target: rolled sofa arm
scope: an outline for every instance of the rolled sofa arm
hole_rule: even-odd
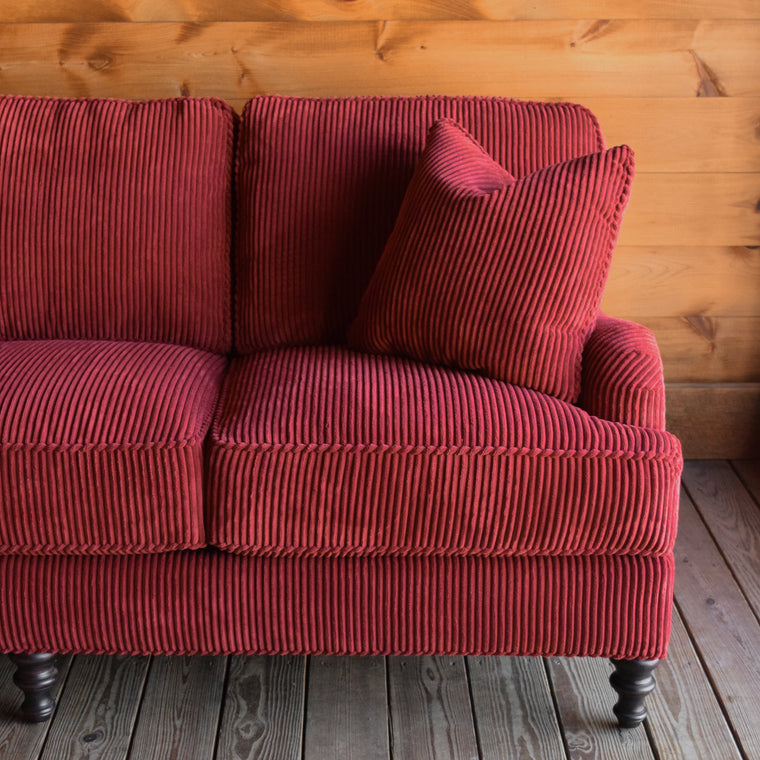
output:
[[[584,348],[582,368],[582,385],[579,406],[594,416],[613,421],[665,430],[665,391],[661,356],[654,335],[647,327],[624,320],[601,315]]]

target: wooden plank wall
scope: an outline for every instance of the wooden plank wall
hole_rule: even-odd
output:
[[[682,437],[689,457],[733,457],[755,455],[760,441],[760,141],[760,3],[755,0],[549,0],[540,4],[510,0],[61,0],[0,0],[0,92],[29,94],[142,98],[187,95],[219,95],[240,109],[247,98],[263,92],[317,96],[361,94],[482,94],[582,102],[597,114],[610,144],[628,142],[637,152],[637,178],[604,301],[605,311],[645,323],[655,331],[663,353],[669,390],[671,428]]]

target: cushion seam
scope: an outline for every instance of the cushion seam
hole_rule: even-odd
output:
[[[479,456],[525,456],[547,458],[601,458],[621,460],[644,460],[661,461],[667,464],[677,465],[680,460],[680,455],[676,453],[652,452],[634,452],[622,450],[600,449],[559,449],[498,446],[457,446],[414,444],[281,443],[235,443],[213,439],[213,446],[232,451],[241,449],[256,450],[261,452],[280,451],[291,453],[329,453],[343,451],[351,453],[388,454]]]

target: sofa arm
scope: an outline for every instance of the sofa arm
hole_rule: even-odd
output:
[[[590,414],[608,420],[648,427],[660,430],[665,430],[665,393],[662,361],[655,338],[650,330],[641,325],[601,314],[583,349],[582,384],[579,405]]]

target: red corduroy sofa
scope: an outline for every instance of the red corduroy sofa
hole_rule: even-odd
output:
[[[474,653],[611,657],[621,725],[637,725],[669,638],[681,452],[677,440],[666,431],[661,360],[653,337],[645,328],[599,314],[600,297],[634,172],[629,148],[606,149],[596,119],[581,106],[483,98],[254,98],[239,119],[221,100],[185,98],[141,103],[4,96],[0,102],[0,646],[17,663],[16,682],[27,693],[23,712],[36,721],[51,715],[52,653]]]

